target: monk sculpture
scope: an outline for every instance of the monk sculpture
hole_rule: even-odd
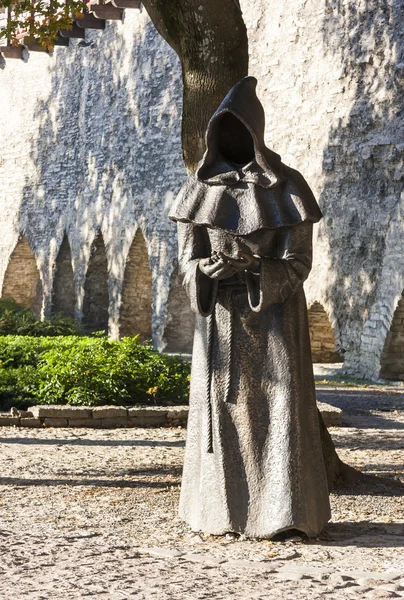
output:
[[[191,380],[189,421],[180,502],[180,516],[193,530],[214,534],[233,532],[256,538],[270,538],[280,533],[297,530],[309,536],[318,535],[330,517],[329,495],[321,445],[312,366],[306,302],[302,284],[312,268],[312,226],[323,217],[311,191],[301,174],[282,163],[280,157],[264,145],[264,110],[256,95],[256,78],[246,76],[233,87],[209,122],[206,135],[206,151],[195,174],[190,175],[175,202],[170,217],[178,224],[179,260],[186,290],[196,319]]]

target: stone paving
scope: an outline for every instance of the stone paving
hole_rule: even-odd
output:
[[[0,483],[0,599],[65,600],[87,598],[158,600],[227,598],[247,600],[325,598],[329,599],[404,598],[404,490],[398,483],[404,472],[404,390],[319,386],[318,398],[343,409],[346,426],[330,429],[342,459],[361,470],[397,478],[397,485],[371,484],[347,487],[331,494],[333,519],[319,538],[308,541],[293,539],[287,542],[255,541],[232,535],[217,537],[194,534],[176,517],[185,433],[183,428],[93,430],[79,429],[30,429],[6,427],[0,429],[2,468]]]

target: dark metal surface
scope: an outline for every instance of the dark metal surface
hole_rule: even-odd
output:
[[[255,537],[270,537],[282,531],[297,529],[310,536],[318,534],[330,517],[327,481],[322,452],[312,368],[306,302],[302,285],[311,270],[313,223],[321,219],[321,213],[310,189],[302,176],[282,163],[279,156],[264,145],[264,112],[255,93],[256,79],[248,77],[234,86],[210,121],[207,132],[207,149],[195,175],[190,177],[178,196],[170,216],[178,225],[180,266],[186,290],[196,317],[187,441],[180,504],[180,516],[194,529],[217,535],[232,531]]]

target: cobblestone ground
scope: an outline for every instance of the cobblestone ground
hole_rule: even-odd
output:
[[[0,599],[70,600],[82,598],[158,600],[197,599],[348,599],[404,597],[404,492],[399,486],[362,485],[339,490],[331,495],[333,518],[319,539],[303,542],[296,539],[285,543],[248,540],[231,536],[216,537],[195,535],[176,517],[185,434],[183,429],[131,429],[109,430],[0,428],[2,471],[0,481]],[[331,430],[340,455],[345,461],[367,472],[403,479],[404,465],[404,390],[362,389],[319,386],[319,399],[344,408],[346,427]]]

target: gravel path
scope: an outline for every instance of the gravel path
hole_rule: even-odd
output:
[[[176,515],[185,435],[184,429],[124,429],[112,430],[0,428],[2,467],[0,484],[0,599],[68,600],[84,598],[157,600],[198,599],[334,599],[404,597],[404,487],[365,484],[339,490],[331,496],[333,518],[319,539],[308,541],[292,540],[285,543],[247,540],[229,535],[224,537],[201,536],[190,532]],[[319,400],[344,408],[346,427],[331,430],[340,455],[345,461],[365,471],[404,479],[404,390],[360,389],[319,385]]]

